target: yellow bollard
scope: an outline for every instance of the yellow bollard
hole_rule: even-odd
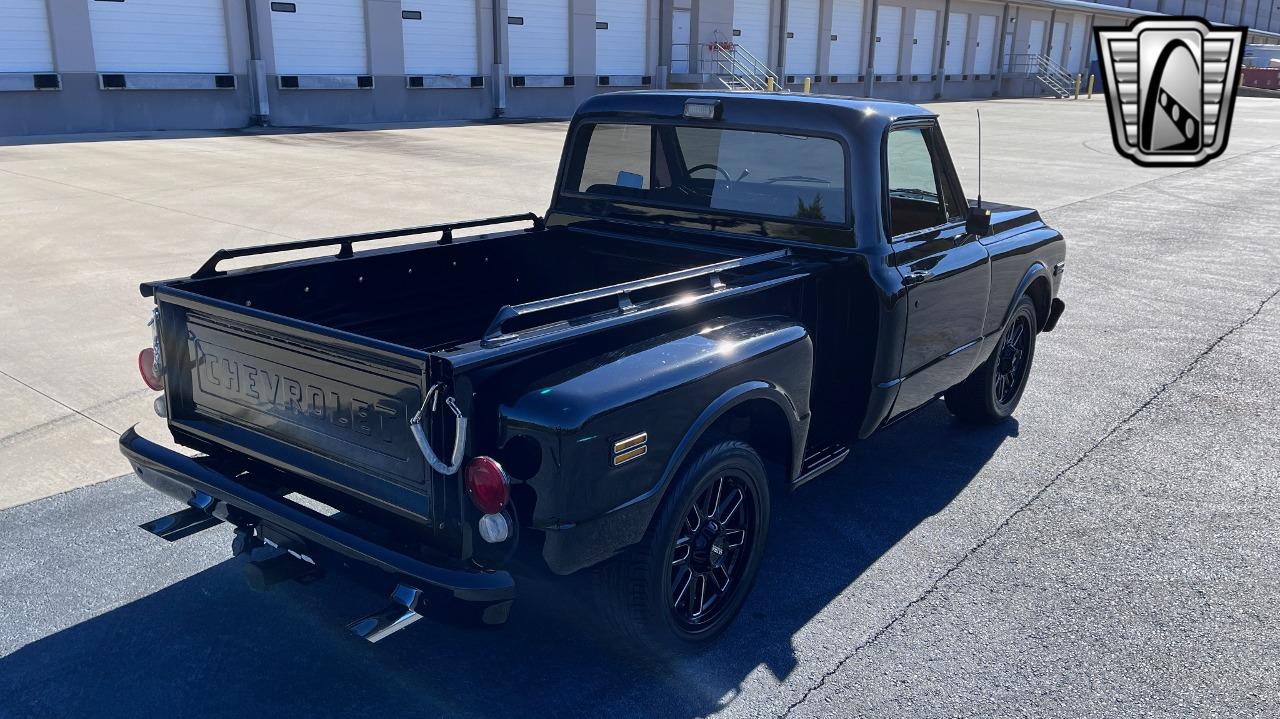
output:
[[[773,92],[775,88],[774,83],[774,78],[771,76],[767,78],[767,91]]]
[[[812,81],[811,77],[805,77],[803,83],[803,94],[810,94]]]
[[[1075,78],[1074,99],[1078,100],[1080,97],[1081,88],[1082,84],[1082,74],[1076,74]]]
[[[1091,74],[1089,77],[1088,82],[1087,99],[1092,99],[1094,88],[1095,76]]]

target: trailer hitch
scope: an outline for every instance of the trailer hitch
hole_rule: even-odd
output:
[[[436,403],[442,388],[442,383],[437,383],[426,392],[422,405],[410,421],[410,428],[415,440],[429,465],[437,472],[445,476],[454,474],[460,469],[462,462],[468,421],[457,405],[455,398],[449,397],[444,400],[445,406],[450,409],[454,416],[455,424],[454,445],[449,460],[449,464],[445,464],[436,454],[422,425],[424,413],[435,411]]]

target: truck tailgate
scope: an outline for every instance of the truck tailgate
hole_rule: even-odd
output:
[[[429,355],[202,297],[174,288],[157,288],[156,296],[160,310],[170,423],[174,430],[229,448],[419,520],[432,520],[432,477],[408,425],[422,400]]]

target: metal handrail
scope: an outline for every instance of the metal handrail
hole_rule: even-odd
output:
[[[718,31],[714,31],[711,42],[691,43],[676,43],[672,46],[689,48],[689,57],[679,62],[687,63],[690,74],[714,75],[726,89],[764,91],[769,90],[769,79],[773,80],[774,91],[787,92],[776,73],[763,61]]]
[[[513,339],[503,333],[503,325],[508,321],[540,312],[605,298],[618,297],[618,312],[626,312],[634,307],[630,298],[631,292],[709,275],[711,288],[716,289],[724,287],[719,278],[721,272],[784,258],[790,255],[790,250],[786,249],[733,259],[641,279],[516,305],[505,305],[500,309],[483,334],[483,343],[492,345],[497,340]]]
[[[532,212],[472,220],[372,232],[352,235],[293,241],[273,244],[218,250],[191,276],[195,280],[222,274],[217,269],[218,263],[227,259],[336,245],[341,246],[335,258],[348,258],[353,256],[353,243],[439,232],[443,233],[439,241],[443,245],[452,242],[452,231],[471,227],[527,221],[532,221],[535,230],[543,229],[544,220]]]
[[[1008,69],[1005,74],[1015,74],[1020,73],[1038,80],[1061,98],[1069,97],[1075,76],[1057,61],[1046,55],[1031,53],[1013,54],[1008,56]]]
[[[778,76],[762,61],[745,48],[726,37],[718,30],[713,33],[713,40],[705,46],[713,55],[713,60],[719,69],[725,71],[716,74],[729,76],[746,89],[761,91],[766,90],[771,86],[776,89],[783,89]],[[721,77],[721,81],[727,88],[734,89],[731,84]]]

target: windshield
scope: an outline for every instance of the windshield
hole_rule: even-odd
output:
[[[620,124],[594,124],[583,128],[565,188],[574,193],[625,199],[635,202],[834,224],[846,222],[846,163],[842,145],[831,138],[711,127]]]

